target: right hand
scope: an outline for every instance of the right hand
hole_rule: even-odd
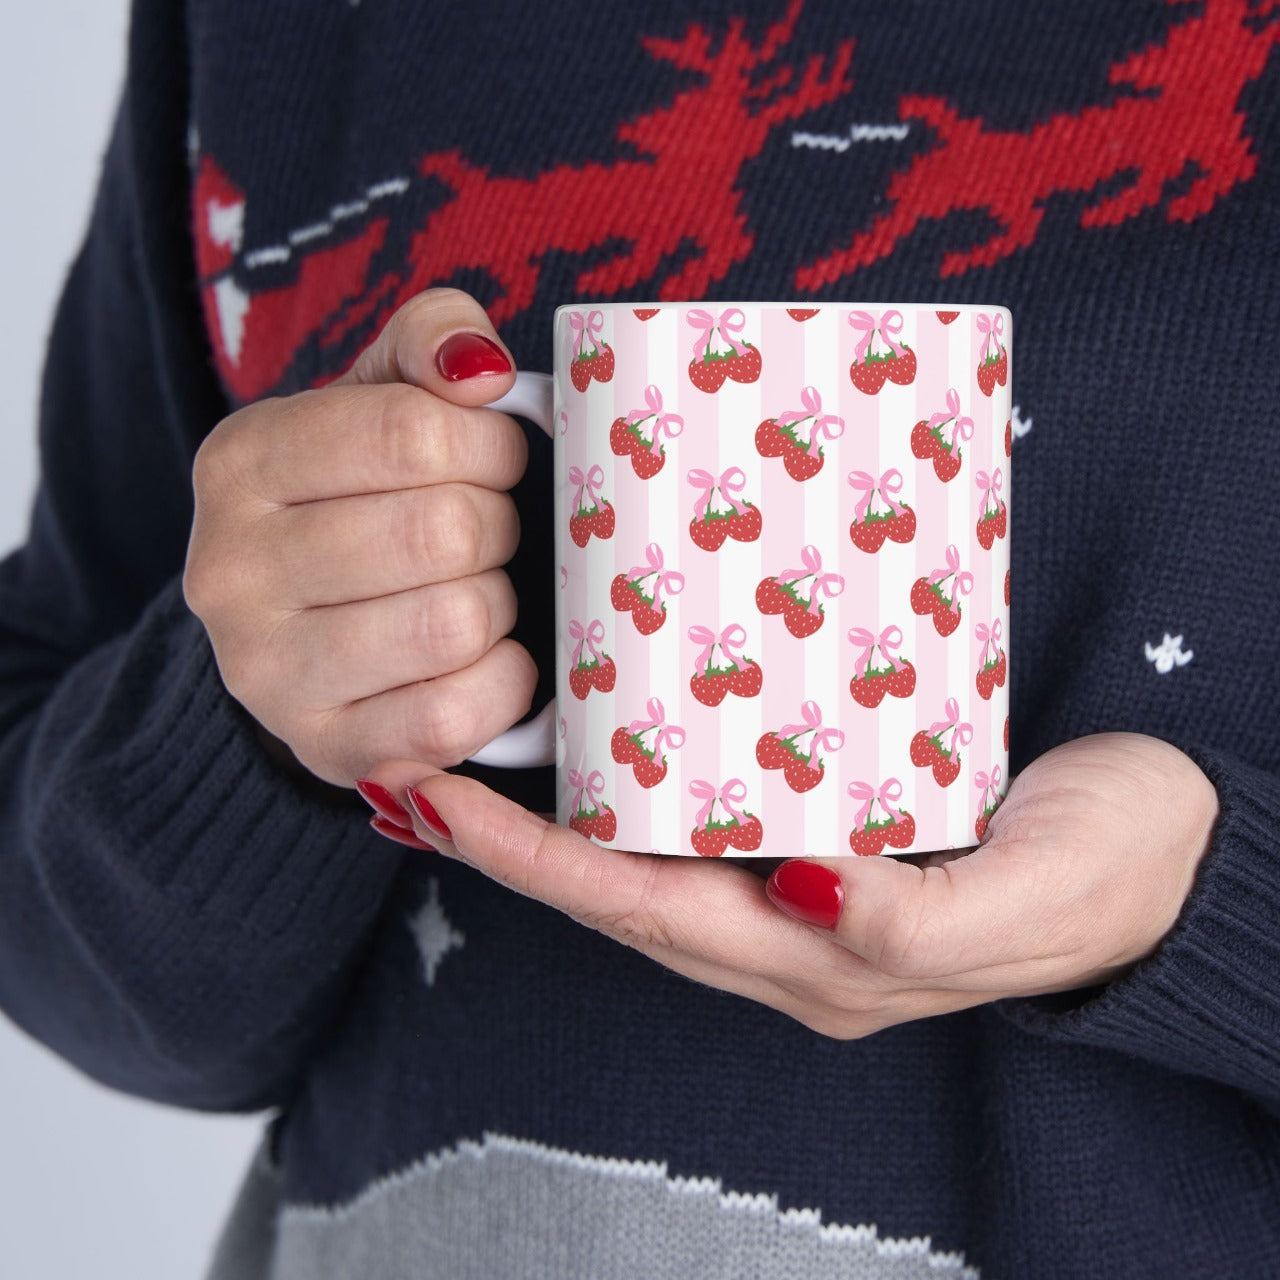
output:
[[[481,407],[511,389],[513,372],[490,372],[451,381],[437,368],[436,357],[449,339],[466,332],[499,341],[480,304],[462,292],[442,289],[425,292],[402,307],[344,377],[324,389],[253,403],[223,420],[202,444],[194,464],[195,515],[183,583],[187,602],[206,627],[225,686],[267,733],[284,743],[306,769],[328,782],[348,787],[380,759],[408,758],[443,767],[457,764],[519,719],[531,704],[537,672],[526,650],[506,637],[517,617],[514,589],[502,568],[516,548],[520,528],[509,490],[524,473],[528,449],[523,431],[509,416]]]

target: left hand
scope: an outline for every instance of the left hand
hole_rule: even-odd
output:
[[[831,1037],[857,1038],[896,1024],[1000,999],[1092,986],[1114,980],[1155,949],[1180,914],[1218,814],[1216,791],[1198,767],[1176,748],[1148,736],[1116,733],[1078,739],[1048,752],[1016,778],[978,848],[906,858],[795,859],[782,864],[767,882],[745,868],[704,859],[628,853],[604,849],[519,807],[475,781],[399,761],[379,766],[372,778],[401,798],[412,785],[452,835],[446,840],[414,814],[416,836],[520,893],[539,899],[689,977],[768,1005]]]

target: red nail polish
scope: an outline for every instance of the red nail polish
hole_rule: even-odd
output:
[[[837,873],[823,866],[801,860],[792,860],[784,863],[773,872],[766,885],[767,895],[782,911],[803,922],[826,929],[834,929],[840,917],[844,899],[843,885]]]
[[[434,834],[447,841],[452,841],[452,833],[428,799],[419,791],[411,787],[405,792],[410,802],[423,824]]]
[[[357,779],[355,783],[356,789],[363,799],[380,815],[394,824],[406,830],[412,830],[412,816],[396,799],[389,789],[369,779]]]
[[[376,814],[370,819],[370,826],[379,834],[395,842],[416,850],[426,852],[437,852],[434,847],[423,841],[412,832],[399,826],[380,815]]]
[[[488,337],[474,332],[461,332],[452,335],[443,342],[436,352],[436,365],[441,375],[450,382],[458,382],[484,375],[510,372],[512,365],[504,351]]]

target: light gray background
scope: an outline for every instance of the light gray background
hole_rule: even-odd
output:
[[[200,1275],[214,1236],[261,1128],[258,1119],[193,1116],[122,1097],[89,1082],[0,1019],[0,1276],[21,1280],[183,1280]],[[5,284],[0,317],[0,384],[5,398],[0,427],[0,554],[21,542],[35,479],[35,408],[38,370],[56,294],[84,224],[123,69],[127,0],[43,0],[43,4],[8,5],[0,48],[0,280]]]

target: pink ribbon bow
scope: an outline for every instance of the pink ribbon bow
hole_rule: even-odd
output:
[[[989,773],[978,770],[974,776],[974,786],[982,791],[982,804],[983,812],[996,808],[1001,800],[998,791],[1001,780],[1001,768],[995,764]],[[993,803],[988,807],[988,797],[989,793]]]
[[[592,506],[599,508],[600,502],[597,490],[604,482],[604,473],[602,467],[597,464],[584,473],[577,465],[569,467],[568,476],[570,483],[578,486],[575,501],[575,509],[579,511],[584,510],[583,496],[584,492],[590,495]]]
[[[805,701],[801,706],[802,724],[785,724],[774,734],[778,739],[784,741],[790,738],[797,738],[809,734],[813,735],[809,750],[808,768],[816,770],[821,767],[819,751],[838,751],[845,743],[845,734],[837,728],[824,727],[820,708],[815,701]]]
[[[654,759],[662,760],[666,746],[679,750],[686,738],[686,731],[680,726],[667,724],[664,705],[659,698],[651,697],[646,704],[646,714],[651,718],[647,720],[639,719],[629,723],[627,731],[630,735],[642,735],[653,730],[657,730],[653,747]]]
[[[605,636],[605,628],[602,620],[594,619],[585,627],[579,620],[570,620],[568,627],[569,635],[578,641],[572,657],[572,666],[576,668],[581,665],[582,652],[585,644],[597,664],[603,660],[596,647],[596,643],[603,643]]]
[[[974,729],[971,723],[960,721],[960,710],[956,698],[948,698],[944,708],[947,719],[931,724],[928,731],[930,738],[938,738],[949,730],[953,730],[951,743],[947,753],[950,757],[955,754],[957,744],[966,745],[972,741]]]
[[[738,343],[733,335],[741,333],[745,326],[745,313],[739,308],[726,308],[717,315],[699,308],[691,309],[687,314],[688,323],[699,330],[692,355],[699,359],[710,353],[711,335],[717,330],[734,353],[740,355],[745,351],[744,345]]]
[[[893,654],[902,646],[903,634],[898,626],[890,625],[881,631],[878,635],[864,628],[851,628],[847,634],[849,641],[863,650],[856,661],[855,667],[857,679],[863,678],[869,666],[874,649],[878,648],[896,672],[902,666]]]
[[[631,582],[639,582],[656,575],[653,591],[652,610],[660,611],[660,596],[664,590],[670,595],[678,595],[683,591],[685,584],[685,576],[678,571],[665,569],[664,553],[658,544],[652,542],[646,546],[646,564],[632,566],[627,573]]]
[[[855,828],[864,829],[869,816],[873,802],[878,802],[885,815],[897,822],[905,819],[905,815],[893,806],[901,799],[903,788],[899,780],[891,777],[884,781],[878,790],[869,783],[864,781],[851,782],[846,790],[852,798],[863,802],[854,820]]]
[[[723,498],[736,512],[741,513],[746,509],[746,504],[739,502],[736,496],[742,493],[746,486],[746,476],[741,468],[735,466],[727,469],[718,476],[701,469],[691,469],[686,476],[687,482],[702,491],[695,505],[695,518],[704,518],[710,504],[713,491],[719,489]]]
[[[730,778],[718,790],[712,782],[704,780],[694,780],[689,785],[689,791],[694,797],[705,801],[695,819],[695,826],[700,828],[705,827],[717,800],[727,812],[740,824],[745,824],[747,820],[746,815],[736,807],[745,801],[747,794],[746,784],[739,778]]]
[[[905,510],[902,505],[894,501],[893,496],[901,492],[903,488],[903,476],[897,468],[888,468],[878,478],[865,471],[854,471],[849,474],[848,481],[851,487],[865,491],[855,510],[855,520],[862,523],[869,511],[872,498],[875,493],[880,492],[883,503],[897,516],[903,515]]]
[[[998,617],[989,625],[982,623],[976,624],[974,629],[976,638],[984,642],[980,660],[983,666],[987,666],[987,653],[990,648],[995,648],[998,657],[998,645],[1002,632],[1002,623]]]
[[[997,349],[1002,345],[1000,341],[1003,334],[1004,321],[1002,312],[991,315],[984,313],[979,313],[975,321],[978,332],[983,336],[983,360],[987,359],[990,346],[993,340]]]
[[[845,422],[841,416],[833,414],[822,414],[822,400],[816,388],[806,385],[801,392],[801,401],[808,413],[788,410],[778,415],[776,422],[779,427],[801,423],[813,417],[814,422],[811,428],[807,453],[811,456],[817,453],[820,447],[818,439],[837,440],[845,431]]]
[[[947,445],[949,452],[954,450],[958,443],[972,438],[974,430],[974,422],[971,416],[960,416],[960,400],[958,391],[954,388],[949,388],[946,394],[947,412],[938,412],[931,415],[928,425],[930,431],[954,421],[954,425],[950,441]]]
[[[663,412],[664,402],[660,389],[655,385],[651,384],[646,387],[644,392],[647,410],[637,409],[630,412],[626,419],[629,426],[644,422],[651,417],[656,418],[650,452],[654,455],[660,451],[660,440],[662,436],[673,438],[680,435],[684,427],[684,418],[679,414]]]
[[[1002,471],[998,466],[990,476],[985,470],[978,471],[975,477],[975,483],[984,493],[984,514],[989,509],[994,509],[998,514],[1000,507],[999,492],[1003,483]]]
[[[568,413],[562,409],[559,415],[559,420],[561,424],[561,428],[559,434],[562,436],[568,433],[569,425]]]
[[[822,574],[822,556],[814,545],[806,545],[801,549],[802,568],[785,570],[774,579],[780,584],[802,581],[813,576],[814,580],[808,608],[809,614],[817,614],[820,610],[819,593],[830,599],[841,594],[846,583],[843,576],[835,573]]]
[[[744,627],[735,623],[724,628],[719,634],[706,627],[695,625],[688,628],[688,638],[696,643],[705,646],[696,660],[695,671],[700,674],[709,668],[715,648],[719,647],[734,666],[740,665],[741,649],[748,637]]]
[[[861,362],[868,354],[874,334],[879,331],[882,339],[896,357],[903,355],[903,349],[894,341],[892,336],[901,333],[903,326],[903,318],[899,310],[889,309],[879,313],[862,310],[852,311],[848,317],[850,325],[864,333],[855,350],[855,361]]]
[[[572,808],[575,814],[582,812],[582,796],[585,791],[590,798],[593,810],[598,812],[600,808],[599,799],[603,792],[605,783],[604,775],[599,771],[592,771],[587,777],[575,769],[569,769],[567,776],[570,785],[576,789]]]
[[[580,312],[571,312],[569,318],[570,327],[576,334],[572,354],[574,360],[581,358],[584,341],[589,339],[593,348],[598,351],[602,345],[603,313],[599,310],[593,310],[586,315]]]
[[[973,574],[968,571],[960,572],[960,561],[958,547],[954,544],[949,544],[946,550],[947,567],[933,571],[928,578],[929,584],[940,583],[955,575],[956,579],[950,605],[951,611],[959,614],[960,608],[959,601],[961,594],[970,594],[974,586]]]

